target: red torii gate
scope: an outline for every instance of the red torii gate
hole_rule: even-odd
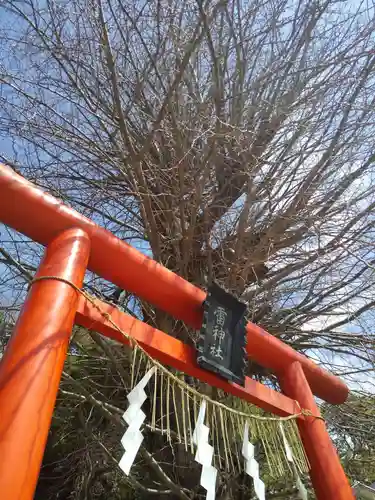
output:
[[[86,268],[147,301],[197,329],[201,326],[204,292],[146,256],[53,197],[45,193],[8,167],[0,164],[0,221],[47,247],[36,277],[49,276],[59,277],[63,280],[39,280],[31,287],[0,365],[0,495],[3,500],[31,500],[35,490],[72,327],[76,323],[123,343],[128,342],[103,316],[96,308],[73,288],[70,283],[81,289]],[[313,394],[332,404],[339,404],[345,401],[349,392],[345,383],[254,324],[247,324],[247,352],[249,357],[276,374],[284,393],[279,393],[247,377],[244,387],[228,382],[213,374],[198,367],[193,349],[176,339],[97,299],[100,309],[110,314],[117,325],[132,336],[156,359],[277,415],[284,416],[300,413],[300,408],[309,410],[313,416],[300,416],[297,421],[301,437],[310,466],[310,475],[318,500],[354,500],[353,494],[323,420],[315,417],[320,415]]]

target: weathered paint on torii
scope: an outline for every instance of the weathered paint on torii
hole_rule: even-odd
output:
[[[122,343],[127,342],[95,308],[69,285],[58,281],[47,280],[36,282],[30,290],[11,339],[0,365],[0,493],[5,500],[30,500],[34,493],[72,326],[74,322],[95,330]],[[45,193],[6,166],[0,164],[0,221],[48,247],[36,276],[60,276],[81,287],[86,267],[102,277],[146,300],[196,329],[200,327],[205,293],[201,290],[154,261],[53,197]],[[248,401],[266,410],[282,416],[299,413],[301,407],[318,416],[319,412],[313,394],[332,404],[342,404],[349,394],[345,383],[254,324],[247,324],[247,351],[250,358],[274,372],[278,377],[283,393],[279,393],[247,377],[244,388],[228,382],[196,366],[194,351],[178,340],[98,300],[100,307],[110,313],[116,324],[133,336],[153,356],[163,362]],[[323,420],[304,416],[297,421],[303,443],[310,465],[310,474],[318,500],[348,500],[355,499]]]

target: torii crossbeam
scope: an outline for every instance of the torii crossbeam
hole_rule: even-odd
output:
[[[202,305],[206,293],[165,268],[32,184],[8,167],[0,164],[0,221],[47,247],[36,276],[55,276],[67,281],[41,280],[35,283],[30,290],[0,365],[0,493],[3,500],[31,500],[34,494],[72,327],[76,323],[123,343],[127,340],[104,318],[92,304],[79,294],[68,282],[80,288],[87,268],[109,281],[151,303],[192,327],[200,328],[202,319]],[[318,500],[353,500],[353,494],[323,420],[316,417],[319,413],[313,394],[332,404],[344,403],[348,395],[348,389],[344,382],[254,324],[247,324],[247,351],[248,357],[277,374],[283,393],[279,393],[247,377],[244,387],[228,382],[213,374],[198,367],[193,349],[180,341],[120,311],[115,307],[97,300],[101,308],[110,314],[114,322],[136,339],[152,356],[160,361],[280,416],[297,414],[301,407],[310,411],[313,416],[300,416],[297,421],[301,437],[310,466],[310,475]]]

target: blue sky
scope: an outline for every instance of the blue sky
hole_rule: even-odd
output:
[[[3,155],[12,159],[16,159],[21,165],[25,159],[25,144],[20,142],[15,142],[9,137],[0,134],[0,149]],[[3,50],[0,56],[0,63],[5,60],[13,70],[22,72],[22,63],[15,57],[11,56],[11,61],[9,64],[9,57],[12,53],[12,45],[5,45],[5,41],[0,38],[0,53],[2,48]],[[17,35],[17,29],[21,29],[21,26],[14,23],[12,16],[8,15],[3,15],[0,20],[0,29],[14,31]],[[11,286],[0,291],[3,303],[8,303],[16,299],[20,301],[21,297],[18,291],[14,292]],[[37,258],[36,253],[32,251],[28,245],[23,245],[22,259],[26,260],[32,265],[37,265]],[[10,250],[15,251],[15,247],[10,242],[11,237],[18,237],[18,235],[13,235],[3,228],[1,229],[0,237],[2,242],[7,240]],[[133,239],[132,244],[145,253],[150,255],[150,248],[147,242]],[[101,208],[115,216],[117,209],[112,206],[102,206]],[[0,86],[1,98],[9,97],[9,93],[5,86]],[[355,321],[347,330],[353,331],[362,327]],[[231,215],[235,214],[241,207],[241,199],[234,207]],[[94,219],[100,224],[102,220],[101,216],[97,214],[93,214]],[[297,302],[299,297],[295,296],[289,298],[290,304]],[[327,360],[328,365],[333,362],[340,365],[340,359],[334,360]],[[107,228],[117,231],[118,227],[114,223]],[[34,110],[31,105],[28,114],[31,118]],[[0,269],[1,275],[5,273],[4,266],[0,265]],[[128,237],[126,231],[123,231],[122,238]],[[357,2],[352,2],[353,8],[360,4]],[[289,303],[284,303],[281,307],[289,307]],[[321,321],[326,321],[328,318],[322,318]],[[77,207],[79,211],[84,210]],[[369,323],[372,316],[369,316]],[[0,67],[0,76],[1,74],[1,65]],[[1,113],[0,115],[0,124],[1,122]]]

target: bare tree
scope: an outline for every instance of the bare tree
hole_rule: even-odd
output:
[[[375,89],[374,10],[365,1],[354,5],[334,1],[264,2],[257,0],[140,2],[132,0],[29,1],[2,0],[0,43],[0,127],[4,159],[30,179],[201,288],[215,279],[249,303],[249,318],[339,374],[367,384],[374,365],[373,305],[374,265],[374,156],[373,145]],[[4,307],[17,309],[26,282],[36,267],[41,248],[5,229],[2,234],[1,262],[7,268],[1,287],[6,296]],[[87,287],[147,321],[193,344],[194,336],[186,327],[144,303],[134,303],[134,298],[91,275]],[[271,375],[251,365],[251,373],[260,380],[274,380]]]

